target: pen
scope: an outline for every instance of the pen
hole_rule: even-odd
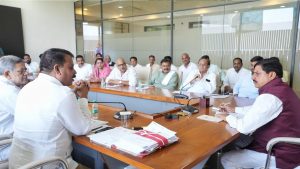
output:
[[[102,126],[95,128],[91,130],[93,132],[104,127],[105,126]]]

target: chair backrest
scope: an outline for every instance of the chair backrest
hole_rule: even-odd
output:
[[[0,151],[6,148],[11,145],[12,141],[12,136],[10,135],[0,135]],[[0,160],[0,169],[8,169],[8,160]]]
[[[68,165],[62,158],[58,157],[51,157],[49,158],[40,160],[32,162],[21,167],[18,169],[31,169],[48,168],[53,168],[64,169],[68,169]]]
[[[274,138],[269,141],[266,147],[266,149],[268,153],[265,165],[265,169],[269,169],[271,155],[273,146],[277,144],[278,143],[286,143],[291,144],[300,145],[300,138],[290,137],[276,137],[278,138]],[[300,166],[296,167],[299,168],[299,167]]]

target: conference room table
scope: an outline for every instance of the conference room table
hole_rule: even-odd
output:
[[[181,116],[177,119],[166,119],[163,114],[168,113],[175,113],[181,110],[176,108],[161,112],[162,115],[159,116],[155,113],[155,118],[151,118],[142,115],[142,112],[135,114],[133,119],[129,120],[129,128],[136,127],[147,126],[152,120],[175,132],[179,140],[175,143],[157,150],[154,152],[142,158],[133,156],[121,151],[113,149],[91,142],[87,136],[82,136],[74,137],[75,148],[90,150],[85,152],[86,155],[92,152],[95,163],[91,168],[102,168],[104,162],[108,163],[105,157],[109,157],[122,162],[127,165],[131,165],[137,168],[154,169],[163,169],[170,168],[174,169],[187,168],[191,168],[237,138],[239,134],[236,130],[232,128],[225,122],[216,123],[197,119],[197,117],[204,114],[209,115],[215,115],[211,107],[206,107],[199,104],[194,105],[200,112],[189,116]],[[110,126],[116,127],[121,125],[120,121],[113,118],[114,113],[123,109],[100,104],[99,105],[99,111],[100,109],[99,119],[102,120],[107,121]],[[91,90],[103,92],[116,92],[120,94],[142,97],[149,97],[146,99],[155,99],[159,100],[161,98],[167,101],[173,101],[173,98],[164,98],[168,96],[159,97],[158,94],[153,96],[149,96],[152,91],[154,93],[158,91],[156,90],[144,92],[143,94],[131,92],[128,92],[125,88],[113,89],[117,91],[109,91],[112,89],[91,88]],[[233,105],[238,105],[238,99],[232,96],[224,98],[216,99],[211,98],[210,101],[211,105],[217,106],[223,102],[229,102]],[[108,167],[112,169],[117,167]],[[196,101],[199,103],[199,99]]]
[[[174,98],[174,90],[163,89],[152,87],[146,86],[141,89],[136,87],[113,85],[106,85],[106,87],[101,87],[99,83],[91,83],[91,86],[88,98],[90,101],[105,102],[121,102],[125,104],[127,109],[133,111],[142,112],[151,116],[148,117],[155,117],[155,114],[160,114],[163,112],[169,111],[171,109],[177,108],[183,105],[189,104],[194,105],[199,102],[199,97],[204,96],[201,94],[195,94],[197,93],[191,94],[187,93],[187,97],[194,99],[182,99]],[[111,105],[115,107],[123,108],[123,106],[119,104],[105,104],[107,105]]]

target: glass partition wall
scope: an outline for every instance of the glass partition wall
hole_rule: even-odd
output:
[[[212,0],[208,1],[200,0],[145,0],[141,1],[131,0],[81,0],[74,3],[75,10],[77,45],[77,54],[83,54],[89,62],[93,63],[96,47],[100,46],[104,55],[110,55],[113,60],[119,57],[123,57],[128,61],[131,56],[136,56],[140,64],[145,65],[148,60],[148,56],[152,54],[156,56],[158,62],[166,55],[172,56],[175,65],[181,65],[181,54],[185,52],[189,53],[193,62],[197,62],[200,57],[206,54],[210,56],[212,63],[216,64],[222,69],[227,69],[231,67],[233,58],[237,57],[241,57],[244,63],[244,67],[248,68],[250,59],[254,56],[259,55],[266,58],[275,56],[279,58],[283,65],[283,68],[290,74],[289,81],[296,91],[300,91],[300,87],[299,64],[299,38],[298,34],[299,8],[299,2],[296,0],[248,0],[239,1],[233,0]]]

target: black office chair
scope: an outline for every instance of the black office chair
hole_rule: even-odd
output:
[[[291,144],[300,145],[300,138],[288,137],[276,137],[278,138],[274,138],[269,141],[266,147],[267,153],[268,151],[267,159],[265,165],[265,169],[269,169],[271,154],[273,146],[277,144],[278,143],[286,143]]]

